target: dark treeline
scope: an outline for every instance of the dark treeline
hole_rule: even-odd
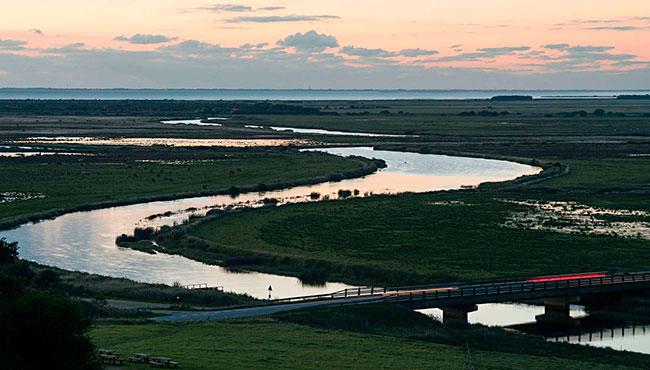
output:
[[[85,318],[80,306],[69,299],[55,292],[60,282],[58,275],[49,270],[35,272],[27,262],[18,259],[18,248],[17,243],[0,239],[0,368],[21,370],[34,369],[99,369],[100,365],[96,358],[93,345],[86,334],[90,324],[89,320]]]
[[[495,101],[532,101],[534,97],[530,96],[518,95],[505,95],[503,96],[495,96],[490,99],[490,100]]]
[[[177,117],[205,117],[219,115],[257,114],[286,115],[313,115],[332,114],[322,112],[317,108],[286,104],[265,102],[225,101],[192,101],[170,100],[0,100],[0,114],[37,115],[76,115],[99,116],[154,116]]]
[[[647,95],[620,95],[615,98],[618,100],[650,100],[650,94],[645,94]]]

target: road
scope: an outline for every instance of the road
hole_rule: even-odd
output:
[[[198,321],[221,320],[259,316],[274,314],[275,313],[302,309],[308,308],[368,303],[381,300],[383,296],[377,296],[373,297],[356,297],[298,303],[292,303],[243,308],[228,309],[212,311],[182,311],[160,310],[153,310],[154,313],[165,315],[150,319],[160,322],[181,322]]]

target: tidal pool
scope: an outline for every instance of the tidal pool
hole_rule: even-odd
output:
[[[160,122],[164,124],[175,125],[179,125],[181,124],[186,125],[209,126],[220,127],[224,125],[218,123],[204,122],[205,120],[201,119],[192,119],[188,120],[186,119],[184,120],[168,120],[162,121]],[[226,120],[226,118],[208,118],[207,120]]]

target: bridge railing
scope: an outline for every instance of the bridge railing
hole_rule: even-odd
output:
[[[638,272],[636,273],[617,273],[595,278],[584,278],[554,281],[538,282],[527,280],[513,281],[514,279],[486,282],[472,282],[448,284],[440,284],[399,287],[358,287],[344,289],[330,293],[270,300],[266,304],[274,305],[279,304],[304,303],[316,301],[357,298],[364,298],[389,302],[397,302],[439,300],[462,298],[500,296],[556,290],[564,290],[572,288],[615,286],[619,284],[650,283],[650,272]]]
[[[436,286],[430,289],[420,285],[415,291],[411,288],[400,290],[396,289],[383,297],[384,301],[394,302],[438,300],[506,295],[568,289],[573,288],[601,287],[614,286],[622,284],[650,283],[650,271],[641,273],[630,273],[614,274],[601,277],[539,282],[526,281],[482,284],[467,284],[441,289]]]
[[[384,294],[387,288],[370,286],[371,287],[362,287],[348,288],[331,293],[312,295],[307,296],[283,298],[269,301],[272,304],[279,304],[294,303],[314,301],[329,299],[341,299],[359,297],[370,297]]]

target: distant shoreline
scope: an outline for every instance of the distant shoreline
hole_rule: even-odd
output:
[[[538,99],[612,99],[619,95],[639,95],[650,94],[650,89],[642,90],[571,89],[532,89],[528,90],[510,89],[236,89],[220,88],[210,89],[178,88],[166,89],[144,88],[140,89],[120,88],[15,88],[0,88],[0,99],[6,100],[21,99],[53,100],[64,99],[93,100],[254,100],[291,101],[368,100],[479,100],[490,99],[495,96],[514,95],[526,95]]]

